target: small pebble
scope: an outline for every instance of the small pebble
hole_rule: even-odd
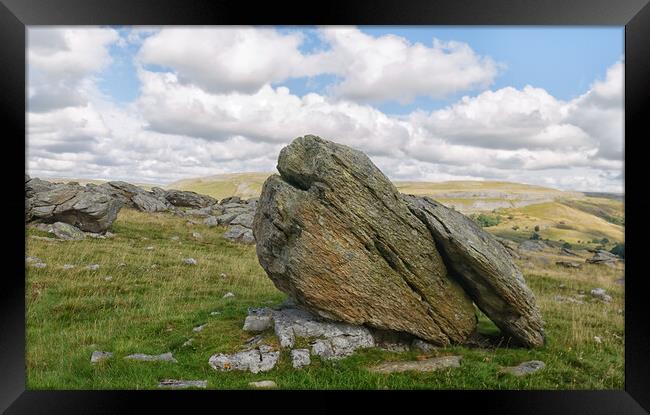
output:
[[[107,276],[103,279],[106,281],[110,281],[112,280],[112,276]]]
[[[180,237],[178,236],[172,236],[171,239],[173,241],[179,241],[180,239]]]
[[[227,274],[225,273],[221,273],[220,276],[222,278],[227,278]]]
[[[109,352],[99,351],[94,351],[91,356],[91,363],[94,364],[108,359],[112,357],[113,353]]]
[[[207,323],[202,325],[201,325],[193,328],[192,331],[195,332],[199,332],[203,330],[207,325]]]
[[[218,311],[214,311],[209,314],[212,316],[216,316],[221,314],[222,313]]]
[[[251,382],[250,381],[249,386],[256,388],[265,389],[272,388],[276,388],[277,384],[273,381],[269,380],[265,380],[263,381]]]
[[[127,265],[128,264],[121,262],[123,263],[119,263],[118,266],[119,267],[123,267]]]
[[[86,269],[92,270],[96,270],[99,269],[99,265],[97,264],[93,264],[86,266]]]
[[[33,265],[32,266],[36,268],[44,268],[48,265],[46,263],[42,263],[38,262],[40,263],[33,263]]]
[[[192,237],[198,240],[201,240],[202,239],[202,235],[201,234],[197,232],[193,232],[192,235]]]
[[[182,346],[186,347],[192,345],[192,344],[194,340],[193,338],[189,338],[188,340],[184,342]]]
[[[603,343],[602,342],[602,338],[598,336],[594,336],[594,341],[599,344]]]
[[[185,260],[184,258],[184,263],[188,265],[197,265],[198,263],[196,259],[192,258],[186,258]]]
[[[65,270],[71,269],[75,268],[75,265],[69,264],[64,264],[62,268]]]
[[[144,249],[147,250],[152,250],[155,248],[152,246],[148,246]]]
[[[222,297],[225,298],[231,298],[236,296],[232,293],[232,292],[228,292]]]

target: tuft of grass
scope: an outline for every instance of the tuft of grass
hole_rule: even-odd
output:
[[[225,228],[188,225],[186,220],[166,213],[152,214],[123,209],[113,226],[114,238],[63,242],[51,242],[30,237],[40,233],[31,227],[27,232],[27,254],[40,258],[48,267],[40,269],[27,266],[27,388],[32,389],[156,389],[159,381],[166,378],[207,380],[210,389],[246,389],[251,381],[272,380],[285,389],[623,389],[623,289],[614,283],[624,270],[585,264],[582,270],[564,269],[554,265],[556,258],[550,255],[523,258],[518,262],[546,320],[547,344],[542,348],[531,350],[511,347],[506,344],[484,349],[457,346],[437,349],[427,356],[458,354],[463,356],[461,367],[432,373],[403,373],[386,375],[368,372],[367,367],[388,360],[415,360],[418,352],[395,353],[374,349],[361,350],[353,356],[339,361],[323,361],[314,357],[312,365],[298,371],[291,367],[288,351],[283,351],[278,365],[267,373],[217,372],[208,365],[208,358],[215,353],[234,353],[252,335],[241,330],[248,307],[276,306],[287,297],[275,288],[258,263],[254,247],[230,243],[221,237]],[[500,367],[534,359],[543,360],[548,366],[538,373],[522,378],[497,374]],[[572,296],[595,287],[604,287],[614,299],[610,304],[587,298],[583,305],[555,302],[554,295]],[[159,354],[172,351],[178,363],[124,361],[123,356],[134,353]],[[498,336],[498,329],[479,311],[479,330],[486,335]],[[90,365],[90,354],[96,350],[114,352],[113,358],[97,365]],[[196,258],[198,265],[184,265],[183,258]],[[264,335],[268,343],[276,341],[270,329]],[[85,269],[88,264],[100,264],[98,271]],[[207,323],[202,331],[195,333],[192,328]],[[228,291],[235,293],[235,298],[222,299]],[[201,232],[202,240],[192,238],[192,232]],[[74,264],[75,268],[65,271],[62,264]],[[190,338],[194,339],[190,346],[182,346]],[[600,336],[602,343],[595,342],[593,336]]]

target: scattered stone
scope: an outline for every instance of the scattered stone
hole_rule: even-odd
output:
[[[187,258],[183,260],[184,263],[188,265],[197,265],[198,263],[196,259],[192,258]]]
[[[91,356],[91,363],[94,364],[104,361],[112,357],[114,353],[110,352],[98,351],[94,351]]]
[[[200,388],[205,389],[207,386],[207,380],[182,380],[167,379],[160,381],[158,388],[184,389],[187,388]]]
[[[172,236],[170,239],[173,241],[179,241],[180,239],[180,237],[178,236]]]
[[[210,357],[209,362],[210,366],[219,371],[229,371],[233,370],[248,371],[255,373],[263,372],[271,370],[276,364],[280,356],[280,351],[274,351],[268,346],[259,346],[259,348],[253,350],[245,351],[229,355],[225,354],[217,354]]]
[[[75,265],[69,264],[65,264],[61,267],[65,270],[67,270],[75,268]]]
[[[192,235],[193,238],[197,240],[201,240],[203,239],[202,235],[198,232],[193,232]]]
[[[123,267],[127,265],[126,263],[122,262],[117,265],[119,267]]]
[[[249,314],[246,318],[244,323],[243,330],[251,332],[260,332],[268,329],[272,327],[273,321],[271,315],[263,315]]]
[[[195,332],[201,332],[207,325],[207,323],[203,324],[193,328],[192,331]]]
[[[260,381],[250,382],[248,385],[251,387],[259,389],[267,389],[276,388],[277,384],[273,381],[269,380],[262,380],[264,381]]]
[[[220,273],[219,277],[220,276],[222,278],[227,278],[227,274],[225,273]]]
[[[305,310],[296,308],[285,308],[272,313],[276,335],[282,348],[293,348],[297,338],[317,339],[312,345],[312,353],[326,359],[337,359],[349,356],[356,350],[375,346],[374,339],[369,329],[363,326],[339,322],[327,321]]]
[[[612,298],[610,295],[606,294],[606,290],[602,288],[595,288],[590,291],[590,293],[593,297],[598,299],[604,302],[611,302]]]
[[[166,362],[177,363],[177,360],[173,356],[171,352],[167,352],[159,355],[137,354],[133,354],[125,357],[124,359],[142,361],[161,361]]]
[[[281,176],[271,175],[264,184],[253,224],[253,230],[259,262],[278,289],[295,297],[297,302],[323,317],[356,325],[370,323],[377,328],[406,332],[436,344],[445,345],[464,342],[476,328],[474,306],[459,284],[447,274],[445,265],[425,224],[413,214],[401,198],[397,189],[366,155],[359,151],[313,136],[305,136],[296,139],[279,153],[277,168]]]
[[[194,340],[194,338],[189,338],[189,339],[185,341],[182,345],[184,347],[186,347],[191,346]]]
[[[103,183],[95,188],[97,190],[119,201],[128,207],[147,212],[154,212],[167,211],[171,209],[172,205],[165,200],[164,195],[157,192],[149,192],[135,185],[121,181],[110,181],[112,182]]]
[[[202,208],[211,206],[217,203],[217,200],[209,196],[196,193],[191,191],[169,190],[165,194],[165,199],[174,206],[181,207]]]
[[[98,191],[93,188],[89,188],[74,184],[57,184],[45,191],[34,193],[29,200],[29,210],[27,214],[27,220],[38,220],[51,223],[60,222],[72,225],[83,231],[98,233],[104,232],[111,226],[123,204],[122,202],[116,199]]]
[[[26,256],[25,258],[25,262],[28,263],[41,263],[42,261],[42,260],[36,257]]]
[[[310,355],[310,351],[307,349],[292,349],[291,352],[292,366],[297,369],[301,368],[310,364],[311,362]]]
[[[230,224],[231,221],[237,217],[240,214],[236,212],[234,213],[226,213],[215,217],[217,224],[222,225]]]
[[[624,278],[620,278],[614,281],[614,283],[618,285],[625,285],[625,280]]]
[[[31,263],[31,266],[35,268],[46,268],[47,266],[47,264],[45,263],[40,262],[36,263]]]
[[[228,292],[221,298],[231,298],[236,296],[231,292]]]
[[[86,269],[91,270],[98,270],[100,266],[98,265],[100,264],[91,264],[86,266]]]
[[[144,249],[149,251],[154,249],[154,247],[152,246],[148,246]]]
[[[389,362],[385,362],[373,367],[369,368],[370,371],[376,373],[399,373],[409,371],[426,372],[430,372],[448,368],[455,368],[460,367],[461,356],[444,356],[442,357],[438,357],[415,361]]]
[[[568,261],[558,261],[557,260],[556,265],[561,266],[567,268],[577,269],[581,269],[582,268],[582,264],[574,262]]]
[[[205,220],[204,218],[203,224],[209,227],[213,227],[219,225],[219,223],[217,217],[213,216],[208,216]]]
[[[560,295],[555,295],[553,298],[555,302],[562,303],[585,304],[584,303],[581,298],[579,299],[572,297]]]
[[[598,336],[594,336],[594,341],[599,344],[603,343],[602,342],[602,338]]]
[[[596,264],[603,264],[611,267],[615,267],[617,262],[619,261],[619,258],[615,255],[607,251],[603,250],[597,250],[592,258],[586,260],[587,263]]]
[[[506,367],[500,370],[501,373],[506,373],[511,374],[515,376],[524,376],[529,374],[534,373],[545,368],[545,363],[541,361],[535,360],[524,362],[516,366],[510,367]]]
[[[234,242],[238,242],[247,244],[251,244],[255,242],[255,239],[253,235],[253,231],[250,229],[240,225],[233,225],[222,235],[226,239]]]
[[[108,276],[103,279],[106,281],[110,281],[112,280],[112,276]]]
[[[252,226],[253,221],[254,217],[253,213],[250,213],[246,212],[248,213],[243,213],[234,218],[230,223],[232,225],[240,225],[247,228],[251,228]]]
[[[218,311],[214,311],[209,314],[212,316],[217,316],[221,314],[222,313]]]
[[[58,238],[65,240],[81,240],[85,239],[85,234],[81,230],[74,226],[67,223],[59,222],[55,222],[52,226],[52,233]]]
[[[433,351],[437,348],[433,345],[420,339],[415,338],[412,343],[411,347],[416,350],[426,353],[432,352]]]

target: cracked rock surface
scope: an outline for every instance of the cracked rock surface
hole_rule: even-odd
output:
[[[255,349],[232,354],[216,354],[209,358],[209,365],[216,370],[223,371],[233,371],[231,370],[248,371],[255,373],[269,371],[275,366],[279,359],[280,355],[280,351],[273,351],[270,346],[263,345]]]
[[[438,345],[464,342],[477,327],[472,301],[457,282],[450,277],[427,226],[411,212],[393,184],[362,152],[311,135],[296,139],[281,151],[277,167],[280,174],[269,177],[263,187],[253,223],[253,229],[259,261],[277,288],[287,293],[301,305],[328,319],[408,333]]]
[[[486,315],[500,328],[503,333],[509,335],[519,343],[528,347],[536,347],[544,344],[543,321],[532,292],[526,285],[521,273],[513,261],[506,248],[491,235],[482,229],[466,216],[447,207],[427,197],[402,195],[409,207],[429,228],[450,272],[459,280],[471,298]]]

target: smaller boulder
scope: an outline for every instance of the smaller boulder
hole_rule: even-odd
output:
[[[301,368],[310,364],[311,362],[309,349],[292,349],[291,352],[292,366],[297,369]]]
[[[542,361],[536,360],[524,362],[516,366],[510,367],[506,367],[501,369],[500,373],[504,373],[511,374],[518,377],[528,375],[536,372],[545,368],[546,364]]]

